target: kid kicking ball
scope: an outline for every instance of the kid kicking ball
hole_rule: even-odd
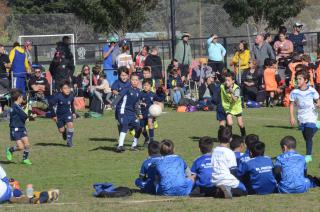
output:
[[[149,111],[150,115],[153,117],[159,117],[161,115],[162,111],[162,110],[161,106],[157,104],[154,104],[150,106]]]

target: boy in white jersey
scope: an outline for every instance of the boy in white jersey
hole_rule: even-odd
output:
[[[232,137],[232,133],[229,127],[220,127],[218,134],[218,138],[220,145],[213,149],[211,161],[213,166],[212,179],[213,186],[219,188],[217,196],[219,197],[221,192],[223,198],[231,198],[234,196],[242,196],[247,194],[245,186],[236,178],[237,172],[237,163],[235,155],[233,151],[228,147]]]
[[[317,91],[312,87],[308,85],[309,80],[310,76],[305,65],[297,65],[295,69],[296,71],[295,77],[297,82],[297,87],[290,94],[290,122],[291,126],[294,126],[296,122],[294,112],[294,105],[297,109],[297,117],[300,130],[301,130],[306,143],[306,154],[305,159],[307,163],[312,162],[312,146],[313,142],[312,140],[317,130],[317,126],[316,126],[318,114],[315,108],[320,106],[319,95]],[[316,101],[316,105],[314,104]]]

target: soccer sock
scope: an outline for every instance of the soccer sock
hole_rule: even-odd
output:
[[[9,150],[12,154],[14,152],[17,151],[17,147],[15,145],[14,147],[10,147]]]
[[[230,129],[231,133],[232,131],[232,125],[226,125],[226,127]]]
[[[150,141],[153,141],[154,137],[154,129],[150,129],[149,127],[149,131]]]
[[[274,102],[274,97],[270,97],[270,101],[269,105],[272,106]]]
[[[134,147],[138,145],[138,140],[141,134],[142,130],[141,128],[139,129],[135,129],[135,134],[132,145]]]
[[[29,153],[29,147],[25,147],[23,154],[23,160],[24,160],[28,159]]]
[[[126,133],[124,132],[120,132],[119,138],[118,143],[119,141],[119,145],[117,146],[123,146],[124,145],[124,141],[126,136]]]
[[[65,131],[67,131],[67,140],[68,144],[69,142],[72,143],[73,136],[74,132],[74,128],[69,128]]]
[[[246,132],[245,127],[242,128],[240,127],[241,136],[244,137],[246,136]]]
[[[149,137],[148,133],[146,129],[144,129],[142,133],[146,140],[150,139],[149,138]]]
[[[306,144],[306,155],[312,155],[313,140],[312,139],[314,135],[314,129],[310,128],[305,128],[303,132],[303,136],[305,140]]]
[[[136,147],[138,144],[138,138],[136,138],[134,137],[132,145],[132,147]]]

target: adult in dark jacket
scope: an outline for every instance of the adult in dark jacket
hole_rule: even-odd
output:
[[[147,57],[145,61],[145,66],[149,66],[151,67],[151,71],[153,79],[155,80],[156,85],[157,89],[160,85],[161,87],[161,81],[163,78],[162,67],[162,63],[161,59],[158,55],[158,51],[157,47],[153,47],[150,54]]]
[[[256,61],[251,61],[250,65],[250,69],[245,70],[242,75],[242,86],[244,98],[245,103],[246,102],[250,100],[252,101],[256,101],[258,92],[258,88],[259,76],[257,72],[257,66]]]

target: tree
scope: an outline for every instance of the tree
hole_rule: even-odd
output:
[[[234,26],[239,26],[245,23],[249,23],[253,24],[257,31],[260,32],[268,28],[274,29],[285,23],[289,18],[297,16],[306,5],[305,0],[226,0],[222,1],[224,10],[228,13],[232,22]]]
[[[158,2],[158,0],[103,0],[105,1],[97,0],[70,0],[69,4],[75,14],[86,22],[92,24],[97,32],[103,32],[107,33],[112,32],[118,34],[121,38],[126,32],[131,31],[139,28],[146,20],[146,11],[154,9]]]
[[[12,8],[14,12],[21,14],[37,14],[58,13],[70,13],[71,11],[67,0],[7,0],[9,7],[11,7]]]

